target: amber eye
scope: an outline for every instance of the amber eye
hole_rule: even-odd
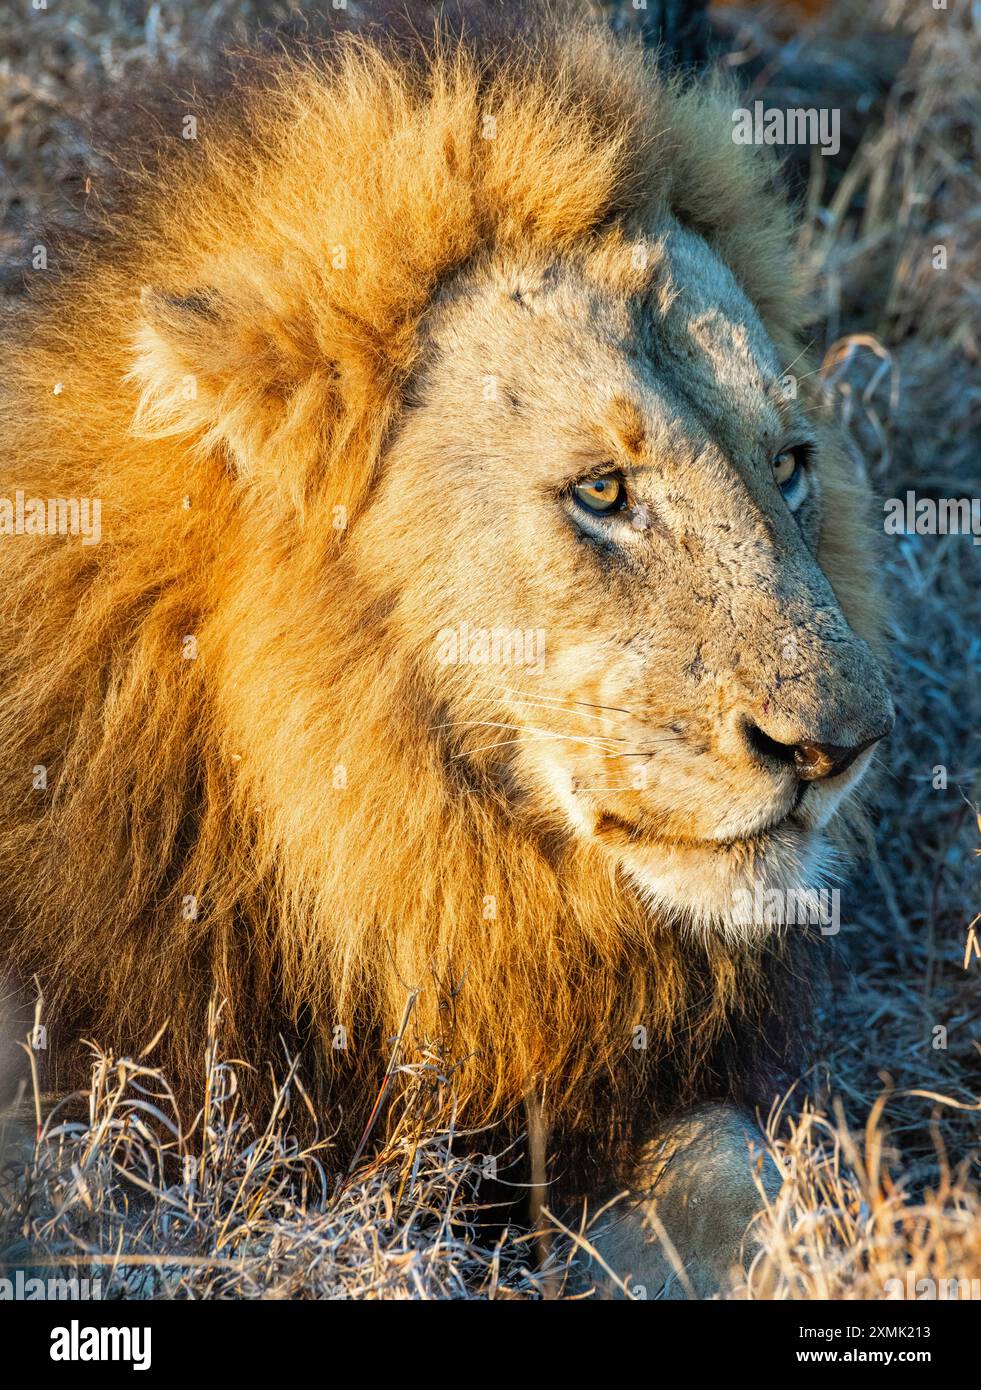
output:
[[[775,481],[782,490],[788,490],[794,486],[800,467],[800,459],[797,451],[793,449],[788,449],[780,452],[772,461],[772,467]]]
[[[614,474],[589,479],[575,486],[573,492],[576,501],[593,514],[608,514],[620,509],[626,500],[626,490],[622,479]]]

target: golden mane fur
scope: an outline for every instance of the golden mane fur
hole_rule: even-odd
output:
[[[459,42],[450,34],[408,47],[355,33],[298,54],[241,64],[231,89],[191,101],[198,138],[184,140],[180,102],[121,152],[112,190],[95,183],[86,234],[52,243],[50,266],[5,328],[2,417],[5,495],[101,498],[102,541],[0,539],[4,639],[0,659],[0,869],[4,958],[25,985],[37,974],[56,1033],[51,1082],[71,1078],[72,1040],[83,1034],[130,1053],[168,1024],[159,1052],[188,1086],[201,1069],[208,998],[223,998],[229,1046],[260,1066],[298,1044],[327,1129],[361,1122],[412,989],[419,988],[407,1043],[444,1036],[470,1055],[459,1082],[468,1122],[501,1113],[539,1085],[558,1127],[606,1139],[634,1121],[711,1094],[757,1098],[786,1020],[779,979],[792,968],[776,945],[733,948],[652,919],[618,875],[547,824],[529,834],[491,792],[467,780],[439,733],[440,691],[394,623],[384,553],[371,573],[354,567],[347,550],[426,355],[426,316],[450,278],[494,249],[532,260],[618,240],[668,210],[716,249],[789,356],[800,311],[790,268],[788,213],[765,160],[728,140],[730,102],[659,76],[637,50],[592,27],[549,22],[508,45]],[[647,1028],[648,1048],[631,1047],[637,1025]]]

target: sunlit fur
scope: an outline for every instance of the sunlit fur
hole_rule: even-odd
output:
[[[223,997],[229,1045],[260,1069],[299,1044],[325,1129],[358,1127],[413,989],[419,988],[405,1048],[442,1035],[470,1059],[458,1080],[468,1122],[501,1113],[537,1085],[556,1129],[584,1134],[596,1153],[662,1112],[710,1095],[760,1098],[792,1021],[781,942],[685,934],[681,900],[672,912],[544,797],[512,801],[491,764],[447,731],[461,719],[515,721],[514,703],[436,669],[419,634],[433,629],[434,574],[407,570],[424,528],[448,524],[480,541],[465,492],[448,497],[446,518],[404,511],[401,529],[372,527],[372,502],[432,354],[433,313],[461,276],[575,263],[617,303],[658,286],[627,254],[638,235],[669,222],[696,230],[752,302],[785,365],[800,354],[787,211],[758,152],[729,140],[731,98],[675,87],[602,32],[558,22],[488,58],[450,39],[410,54],[350,37],[325,50],[239,68],[230,93],[194,103],[199,139],[183,141],[179,102],[119,156],[119,187],[93,187],[85,236],[60,240],[6,331],[2,410],[4,494],[102,497],[103,540],[5,538],[0,543],[3,642],[0,651],[0,886],[4,956],[26,986],[36,972],[53,1032],[48,1081],[64,1084],[79,1034],[131,1051],[169,1025],[158,1052],[188,1088],[201,1068],[207,998]],[[832,501],[820,558],[858,631],[876,627],[859,506],[840,450],[823,484]],[[36,767],[47,768],[47,790],[31,787]]]

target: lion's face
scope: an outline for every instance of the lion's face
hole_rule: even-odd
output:
[[[657,269],[642,296],[618,285],[611,252],[600,263],[491,268],[467,282],[433,321],[432,354],[360,541],[373,548],[397,535],[402,616],[429,657],[439,693],[438,721],[456,758],[494,769],[518,816],[555,818],[610,857],[652,901],[706,922],[733,925],[738,890],[814,887],[822,867],[822,829],[867,770],[874,745],[893,725],[892,703],[869,647],[849,626],[835,593],[836,575],[822,567],[822,533],[839,525],[835,510],[857,503],[832,475],[842,462],[830,437],[780,383],[786,369],[749,302],[703,241],[673,224],[659,238]]]

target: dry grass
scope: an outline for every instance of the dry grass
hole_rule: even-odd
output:
[[[962,536],[889,537],[884,565],[894,603],[893,648],[901,723],[891,742],[877,833],[878,860],[843,892],[841,937],[828,943],[833,987],[820,1018],[821,1064],[770,1122],[770,1148],[785,1174],[783,1190],[759,1217],[760,1255],[732,1292],[742,1298],[883,1298],[890,1279],[981,1279],[978,1119],[981,1061],[976,1025],[980,953],[970,930],[980,827],[976,816],[980,550]],[[119,1062],[95,1051],[87,1121],[56,1109],[42,1116],[37,1141],[9,1146],[0,1191],[0,1245],[16,1266],[51,1259],[103,1280],[105,1293],[137,1297],[539,1297],[580,1291],[563,1237],[553,1243],[550,1269],[535,1269],[541,1250],[512,1229],[493,1243],[477,1223],[479,1161],[465,1155],[494,1149],[494,1137],[457,1134],[452,1109],[454,1067],[437,1056],[407,1077],[403,1119],[392,1146],[337,1185],[328,1140],[303,1150],[290,1138],[289,1109],[304,1102],[287,1067],[278,1118],[260,1135],[239,1112],[234,1065],[220,1059],[217,1029],[203,1047],[200,1114],[182,1118],[149,1058]],[[830,80],[854,81],[856,52],[909,52],[842,161],[812,160],[800,248],[816,285],[813,337],[823,352],[827,389],[852,424],[874,488],[884,496],[977,494],[979,247],[981,179],[972,164],[972,135],[978,128],[981,25],[970,5],[940,12],[913,0],[890,0],[874,21],[863,4],[839,3],[814,31],[793,33],[771,13],[736,14],[731,65],[754,75],[757,96],[781,89],[814,52]],[[84,186],[87,152],[79,110],[148,67],[157,71],[291,7],[253,0],[178,5],[76,0],[67,12],[13,7],[0,14],[0,250],[10,263],[26,259],[37,222]],[[945,244],[949,269],[933,270],[931,252]],[[947,768],[947,790],[932,786],[937,765]]]
[[[825,349],[826,380],[861,447],[875,490],[883,497],[904,497],[908,488],[930,497],[977,496],[979,480],[975,448],[981,403],[976,335],[981,260],[977,232],[981,211],[981,184],[971,144],[981,113],[976,81],[981,29],[966,7],[935,24],[922,6],[893,4],[887,13],[899,21],[909,13],[914,42],[906,65],[891,91],[883,121],[867,131],[829,207],[821,206],[812,185],[803,246],[821,295],[823,319],[814,329]],[[961,536],[889,536],[885,561],[893,614],[891,637],[900,725],[890,745],[877,825],[878,863],[852,889],[845,904],[854,927],[843,935],[842,967],[849,973],[829,1023],[828,1062],[838,1086],[867,1110],[887,1069],[898,1087],[942,1090],[969,1104],[981,1093],[981,1061],[977,1039],[977,960],[965,959],[968,927],[976,907],[975,868],[979,831],[974,802],[978,785],[977,700],[980,549]],[[933,1152],[922,1104],[896,1100],[886,1114],[909,1159],[920,1152],[932,1162]],[[978,1132],[952,1111],[948,1136],[955,1152],[966,1153]],[[936,244],[946,245],[949,269],[937,272],[930,261]],[[938,765],[948,771],[945,791],[932,785]],[[937,1025],[947,1028],[946,1048],[934,1046]]]
[[[837,1103],[830,1118],[807,1103],[798,1116],[775,1113],[768,1130],[769,1149],[786,1177],[777,1198],[764,1204],[755,1229],[762,1246],[746,1273],[735,1276],[732,1297],[759,1300],[874,1300],[904,1298],[981,1298],[981,1196],[966,1175],[966,1163],[952,1172],[938,1132],[931,1186],[917,1194],[908,1177],[895,1178],[902,1157],[888,1145],[881,1121],[891,1098],[885,1092],[870,1112],[863,1131],[854,1138]]]
[[[292,1066],[275,1087],[273,1115],[258,1132],[240,1108],[238,1077],[242,1065],[221,1058],[217,1009],[202,1056],[201,1108],[190,1120],[181,1114],[164,1076],[144,1059],[114,1059],[92,1047],[92,1083],[83,1117],[72,1097],[50,1107],[37,1095],[39,1121],[33,1142],[19,1129],[9,1136],[8,1160],[0,1177],[0,1245],[5,1263],[51,1277],[100,1278],[103,1298],[236,1298],[381,1299],[533,1298],[565,1286],[568,1270],[557,1255],[540,1267],[532,1239],[514,1230],[493,1238],[480,1217],[481,1160],[474,1152],[494,1136],[458,1132],[453,1121],[453,1067],[433,1054],[401,1075],[400,1119],[383,1151],[339,1175],[329,1136],[301,1147],[292,1134],[291,1109],[306,1102]],[[510,1154],[495,1155],[500,1176],[508,1172]]]

